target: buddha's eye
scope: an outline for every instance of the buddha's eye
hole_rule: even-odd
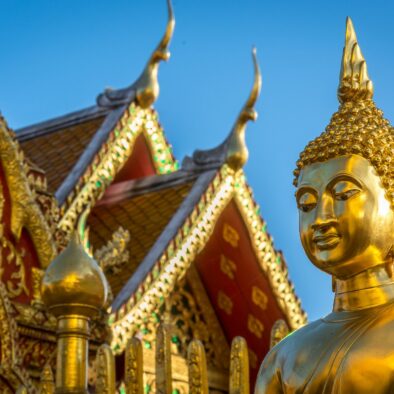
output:
[[[317,203],[317,199],[316,195],[310,192],[306,191],[298,195],[297,200],[298,207],[301,211],[306,212],[310,211],[315,207]]]
[[[339,182],[335,184],[332,190],[333,195],[336,200],[343,201],[347,200],[357,194],[361,191],[360,188],[353,183],[349,181],[339,181]]]

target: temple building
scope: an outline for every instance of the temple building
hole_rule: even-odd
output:
[[[250,95],[227,136],[218,137],[219,146],[210,150],[198,150],[178,164],[153,105],[159,94],[158,75],[159,62],[169,57],[168,48],[175,24],[170,5],[166,32],[139,78],[126,89],[106,90],[98,96],[94,106],[14,131],[2,119],[0,125],[0,205],[1,225],[0,306],[0,393],[14,393],[22,383],[28,392],[34,392],[34,387],[43,387],[56,369],[56,318],[46,309],[41,296],[41,281],[49,264],[67,245],[75,231],[86,250],[99,264],[109,284],[110,296],[104,312],[92,322],[89,364],[89,386],[95,387],[99,374],[95,362],[96,349],[103,343],[109,344],[115,357],[117,392],[125,392],[125,350],[131,338],[137,337],[143,345],[145,393],[155,392],[157,375],[155,357],[158,327],[163,324],[170,327],[173,393],[187,393],[188,376],[187,357],[188,346],[193,339],[201,341],[205,350],[209,391],[219,393],[228,393],[230,347],[233,339],[241,335],[247,342],[251,382],[255,380],[260,363],[272,344],[283,336],[306,323],[306,316],[290,282],[283,254],[276,250],[242,168],[248,155],[245,139],[246,123],[256,118],[254,106],[260,92],[261,78],[255,51],[253,55],[254,80]]]

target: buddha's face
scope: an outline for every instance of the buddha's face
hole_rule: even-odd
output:
[[[299,224],[301,240],[306,253],[313,264],[324,271],[342,279],[355,275],[367,269],[384,263],[394,242],[394,214],[389,202],[385,195],[385,190],[373,166],[365,158],[355,155],[347,155],[306,166],[301,172],[299,179],[296,197],[299,210]]]

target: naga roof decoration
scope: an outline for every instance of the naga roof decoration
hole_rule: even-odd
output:
[[[251,92],[247,101],[242,109],[228,138],[228,144],[226,154],[226,163],[236,171],[244,166],[248,158],[248,150],[245,141],[245,135],[246,125],[248,121],[255,121],[258,115],[254,107],[257,100],[260,94],[262,80],[256,53],[257,53],[256,48],[253,47],[252,54],[255,76],[253,86]]]
[[[117,90],[108,89],[98,96],[97,101],[100,106],[107,107],[112,107],[131,103],[129,102],[134,101],[142,108],[148,108],[156,101],[159,94],[159,86],[157,77],[159,64],[162,61],[167,61],[170,57],[170,52],[167,50],[175,28],[175,20],[171,0],[167,0],[168,14],[168,20],[165,32],[162,39],[152,54],[139,78],[130,86],[126,88]]]
[[[172,172],[178,168],[171,149],[164,136],[155,111],[150,107],[159,95],[158,74],[158,66],[161,61],[169,58],[168,46],[172,36],[175,24],[171,2],[167,0],[169,17],[164,36],[153,53],[140,77],[128,88],[116,90],[107,90],[97,97],[97,105],[53,120],[19,130],[17,135],[20,140],[32,153],[36,160],[38,155],[34,150],[37,146],[37,138],[45,139],[46,145],[55,149],[53,155],[57,155],[62,147],[55,146],[60,131],[68,136],[72,133],[72,138],[78,138],[77,131],[85,131],[88,126],[92,136],[91,141],[79,142],[80,148],[65,164],[67,170],[71,170],[61,184],[57,185],[56,174],[50,174],[50,183],[56,190],[55,195],[60,205],[61,216],[58,227],[69,235],[76,224],[78,217],[86,206],[94,204],[103,194],[106,188],[113,180],[132,154],[134,145],[139,135],[144,135],[151,153],[156,173],[161,174]],[[49,135],[55,132],[54,139]],[[44,161],[48,165],[48,157]]]
[[[234,200],[246,224],[261,270],[267,277],[280,307],[287,318],[292,330],[306,323],[306,316],[301,307],[288,276],[287,270],[280,253],[275,250],[271,238],[266,232],[266,226],[259,215],[257,206],[246,183],[244,173],[240,167],[245,161],[244,137],[245,123],[256,116],[244,116],[244,112],[256,114],[253,107],[260,88],[261,78],[254,51],[255,80],[251,95],[236,124],[241,127],[234,127],[229,136],[218,148],[206,152],[199,151],[185,161],[181,171],[199,174],[190,191],[128,282],[119,293],[113,302],[110,323],[114,334],[112,347],[117,354],[123,351],[129,338],[133,336],[145,319],[152,315],[163,302],[172,292],[177,281],[184,276],[196,257],[203,249],[210,237],[221,214],[230,201]],[[239,130],[242,137],[238,139],[242,160],[227,161],[230,143]]]
[[[205,168],[216,167],[221,164],[226,163],[236,171],[244,166],[248,158],[248,149],[245,140],[245,135],[246,125],[248,121],[255,121],[257,118],[257,113],[254,106],[260,94],[262,81],[261,74],[257,58],[257,51],[255,47],[252,50],[252,56],[254,68],[254,82],[249,96],[246,102],[236,120],[232,129],[226,139],[218,146],[214,148],[206,150],[196,150],[193,154],[192,158],[186,157],[182,164],[182,168],[193,168],[196,166],[200,168]]]

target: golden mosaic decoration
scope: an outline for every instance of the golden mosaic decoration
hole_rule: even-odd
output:
[[[11,391],[8,391],[11,386],[14,391],[22,384],[26,385],[30,390],[32,387],[32,383],[28,376],[26,371],[22,366],[21,356],[19,347],[17,345],[19,339],[18,334],[17,324],[15,320],[12,316],[12,307],[4,285],[0,281],[0,392],[11,393]],[[3,385],[4,381],[9,384]]]

